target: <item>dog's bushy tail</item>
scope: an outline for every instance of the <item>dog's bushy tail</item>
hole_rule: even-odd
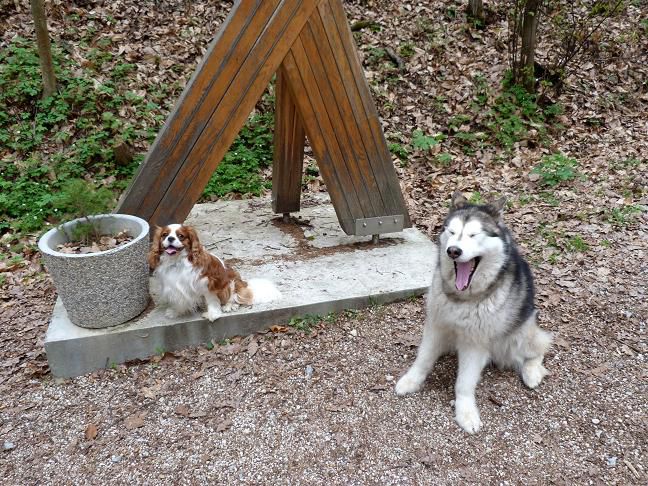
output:
[[[253,291],[253,303],[256,304],[268,303],[280,300],[282,296],[281,293],[274,283],[266,279],[255,278],[248,281],[248,287]]]

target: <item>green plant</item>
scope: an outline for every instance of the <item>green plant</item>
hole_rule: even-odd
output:
[[[366,62],[371,65],[374,65],[385,59],[386,59],[387,55],[385,49],[372,47],[369,49],[369,53],[367,57]]]
[[[435,160],[441,165],[445,167],[449,167],[452,163],[453,159],[452,155],[444,152],[445,153],[440,153],[435,156]]]
[[[251,194],[258,195],[270,186],[260,175],[261,170],[269,166],[272,160],[273,122],[273,112],[253,115],[240,132],[237,138],[210,179],[203,193],[205,197],[212,195],[220,197],[229,193]]]
[[[107,213],[112,205],[114,198],[113,192],[104,187],[96,188],[90,183],[81,179],[70,179],[64,183],[61,192],[53,197],[52,206],[57,210],[61,211],[61,218],[67,219],[85,218],[85,223],[76,224],[71,231],[71,239],[87,244],[93,239],[100,238],[99,229],[88,216]]]
[[[335,313],[330,313],[324,316],[318,315],[312,315],[308,314],[302,317],[292,317],[288,323],[289,326],[294,328],[297,330],[307,333],[311,331],[313,327],[322,322],[333,322],[336,317]]]
[[[541,200],[547,204],[551,206],[556,207],[560,205],[560,200],[552,193],[548,191],[544,191],[539,194]]]
[[[534,198],[530,195],[523,194],[518,197],[519,204],[523,206],[529,204],[533,199]]]
[[[613,208],[606,213],[608,222],[617,227],[625,227],[633,221],[637,214],[641,213],[642,211],[641,207],[637,205],[625,205],[619,208]]]
[[[18,265],[23,263],[24,262],[24,258],[20,255],[13,255],[9,260],[9,264],[12,265]]]
[[[411,43],[408,42],[401,45],[399,49],[400,55],[404,57],[405,58],[409,58],[413,56],[415,52],[414,47]]]
[[[548,246],[558,249],[560,249],[560,246],[558,242],[558,233],[547,226],[545,222],[539,225],[539,231],[540,235],[544,238]]]
[[[392,154],[396,155],[399,159],[404,160],[409,156],[409,152],[407,148],[401,144],[396,142],[391,142],[388,146],[389,149]]]
[[[4,286],[7,282],[7,278],[5,274],[4,273],[0,273],[0,287]]]
[[[579,235],[575,235],[568,238],[567,241],[567,249],[571,251],[581,252],[585,252],[589,250],[589,246]]]
[[[479,191],[473,191],[469,199],[469,203],[479,205],[484,203],[484,199]]]
[[[531,173],[540,175],[540,182],[544,185],[551,187],[557,186],[561,183],[575,179],[579,174],[577,170],[578,162],[576,159],[570,158],[560,153],[544,156],[542,162],[532,169]]]
[[[433,136],[429,136],[424,134],[421,130],[416,130],[413,132],[412,143],[413,147],[417,149],[426,151],[438,144],[445,139],[445,135],[441,134],[437,134]]]
[[[67,180],[89,175],[99,181],[107,179],[109,187],[123,188],[137,166],[142,156],[116,164],[113,147],[121,143],[132,144],[150,139],[164,119],[162,108],[128,91],[128,83],[122,80],[131,68],[123,66],[117,69],[120,79],[106,80],[101,85],[96,82],[95,70],[109,71],[116,62],[111,54],[103,52],[101,47],[86,50],[85,54],[90,62],[82,66],[53,45],[53,61],[59,88],[54,95],[44,100],[40,98],[40,68],[34,42],[15,37],[0,53],[0,222],[0,233],[11,229],[20,232],[38,231],[47,222],[56,222],[59,214],[52,203],[55,193],[61,190]],[[125,108],[134,111],[127,124],[118,113]]]

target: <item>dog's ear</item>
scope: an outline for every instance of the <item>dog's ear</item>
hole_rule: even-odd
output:
[[[498,219],[502,219],[505,206],[507,202],[507,197],[501,197],[495,201],[488,204],[487,207],[489,209],[489,213],[494,217]]]
[[[202,246],[199,239],[198,235],[196,231],[193,227],[187,226],[183,226],[183,232],[185,233],[186,239],[185,244],[188,248],[188,258],[192,263],[200,265],[204,265],[203,258],[203,253]]]
[[[151,246],[150,250],[148,254],[148,262],[151,269],[155,269],[159,265],[160,261],[160,256],[162,252],[162,241],[161,235],[163,231],[163,228],[156,225],[154,234],[152,239]]]
[[[460,209],[468,204],[468,201],[461,192],[457,191],[456,190],[452,196],[450,209],[453,210]]]

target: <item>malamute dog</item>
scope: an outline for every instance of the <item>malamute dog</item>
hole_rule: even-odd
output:
[[[456,398],[455,403],[456,421],[467,433],[476,433],[482,425],[475,398],[475,389],[484,366],[491,361],[501,367],[513,368],[519,371],[525,384],[530,388],[536,388],[547,373],[541,362],[551,343],[551,335],[537,327],[533,281],[529,266],[519,254],[511,234],[502,221],[505,198],[486,205],[469,204],[461,193],[454,193],[451,208],[438,241],[438,259],[427,298],[427,316],[422,339],[415,362],[396,384],[395,394],[404,395],[418,391],[438,358],[451,351],[457,351],[459,367],[455,388]]]

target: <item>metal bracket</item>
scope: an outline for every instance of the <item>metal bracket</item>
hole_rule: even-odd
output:
[[[386,216],[370,218],[364,218],[355,220],[355,235],[370,235],[388,233],[399,232],[403,230],[404,226],[404,215],[394,215],[392,216]]]

